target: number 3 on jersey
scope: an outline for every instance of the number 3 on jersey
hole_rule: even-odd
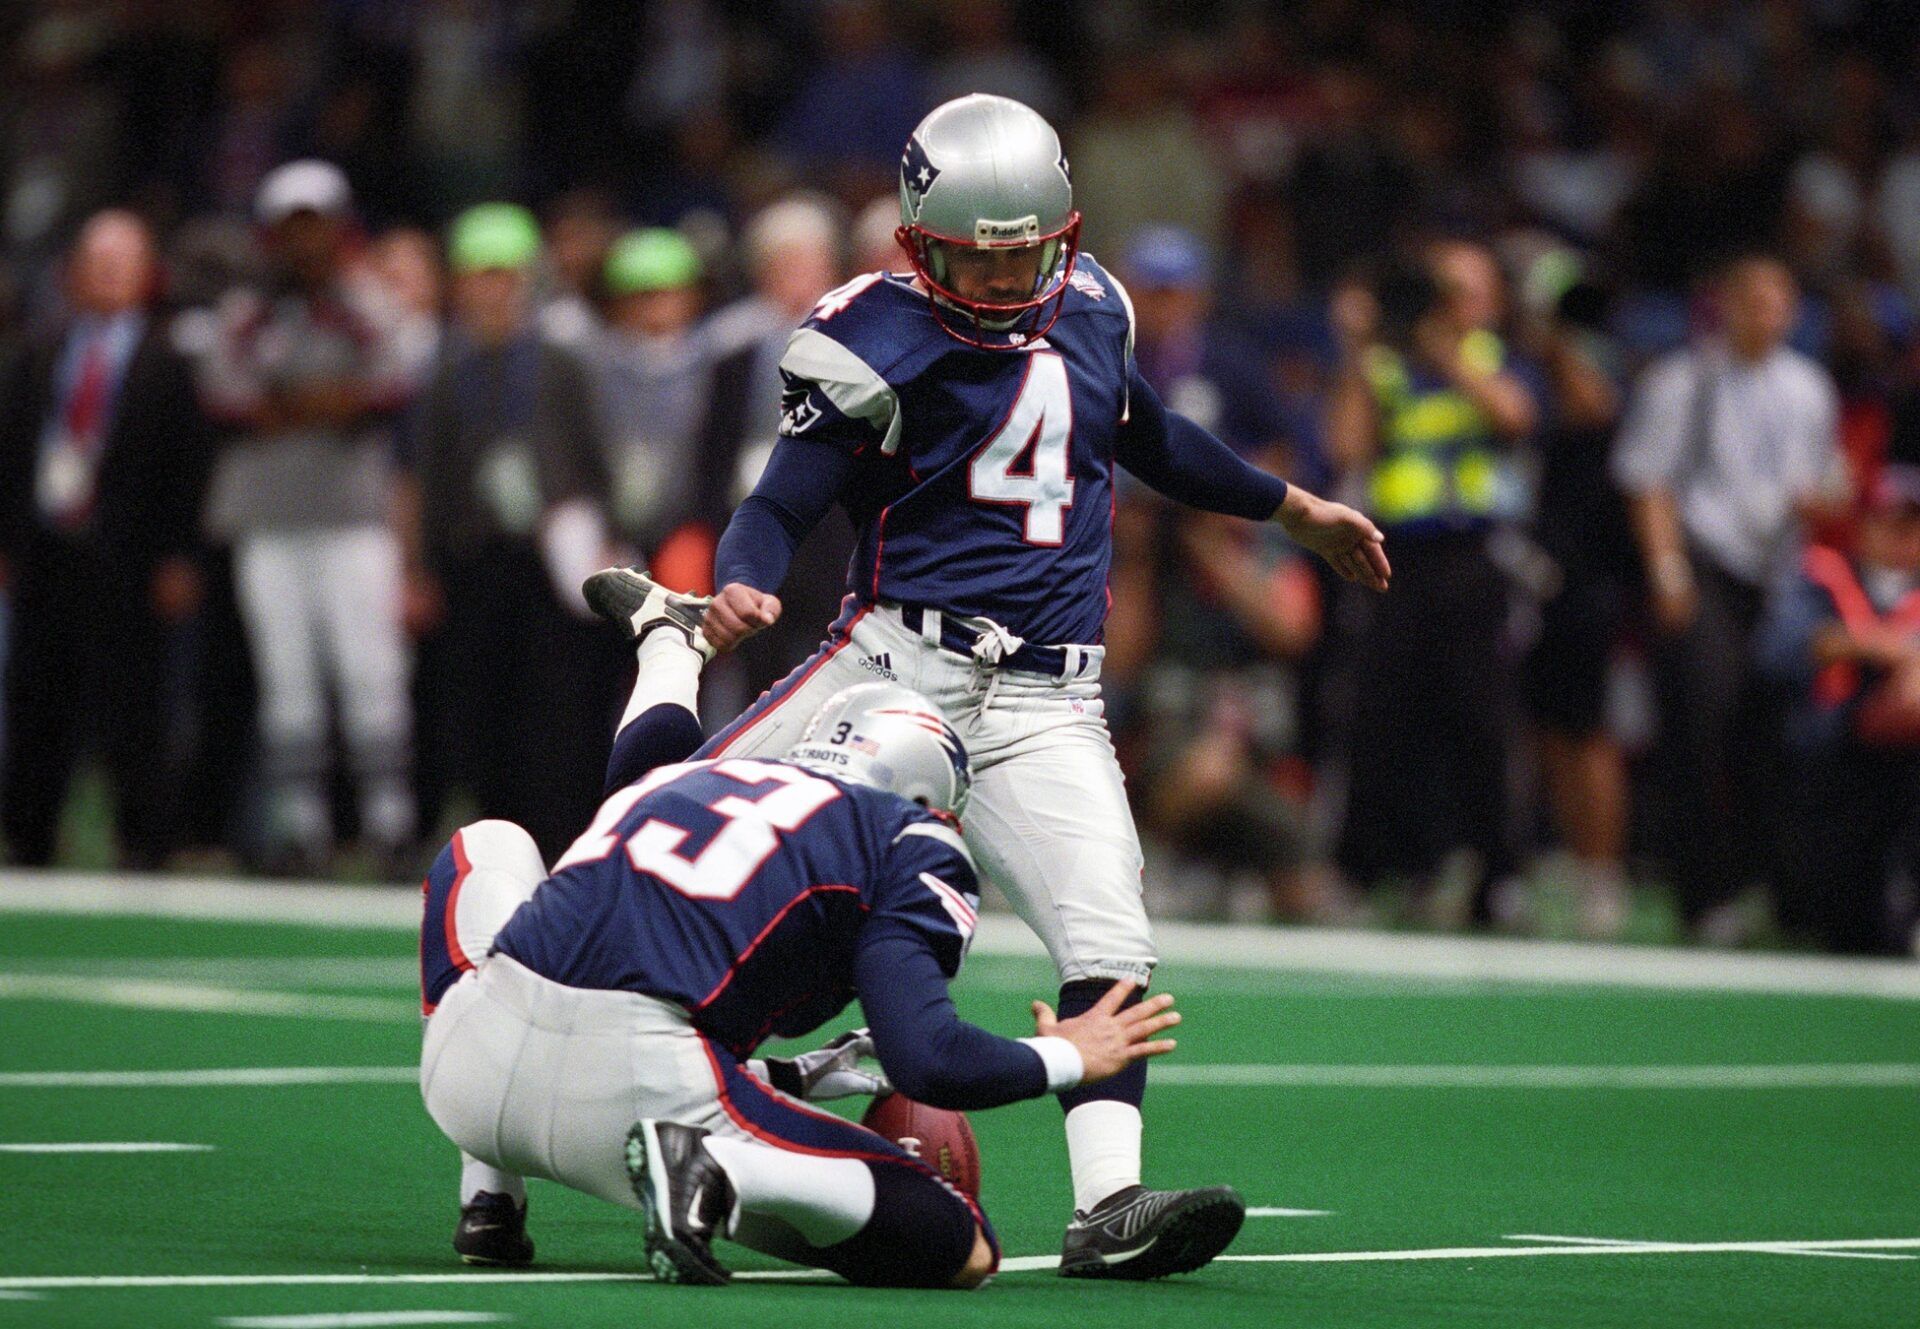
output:
[[[1064,514],[1073,502],[1074,482],[1070,472],[1072,409],[1065,360],[1056,352],[1031,352],[1024,381],[1006,420],[975,454],[969,469],[969,495],[977,502],[1025,507],[1024,538],[1028,544],[1058,546],[1064,542]]]

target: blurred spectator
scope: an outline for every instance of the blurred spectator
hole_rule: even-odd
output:
[[[1260,349],[1213,317],[1211,257],[1195,235],[1173,227],[1149,227],[1137,233],[1120,260],[1136,316],[1136,353],[1144,376],[1154,385],[1168,405],[1208,429],[1242,454],[1286,459],[1288,422]]]
[[[875,197],[856,217],[852,228],[853,260],[850,266],[854,272],[890,271],[909,274],[911,266],[896,237],[901,215],[897,192]]]
[[[1853,559],[1829,545],[1809,545],[1798,574],[1787,579],[1772,605],[1760,639],[1763,664],[1793,692],[1787,735],[1793,755],[1791,838],[1780,902],[1783,922],[1837,951],[1904,955],[1909,950],[1915,912],[1911,891],[1920,862],[1915,815],[1920,812],[1920,467],[1897,463],[1887,468],[1869,495]],[[1896,899],[1893,886],[1904,877],[1908,898]]]
[[[1685,921],[1718,939],[1738,916],[1723,909],[1748,881],[1766,879],[1777,847],[1778,722],[1753,673],[1754,646],[1767,584],[1793,565],[1803,515],[1844,495],[1845,477],[1836,445],[1836,391],[1825,369],[1784,345],[1799,301],[1793,277],[1774,259],[1746,256],[1727,267],[1719,282],[1720,332],[1651,366],[1639,380],[1612,458],[1613,476],[1626,492],[1657,626],[1662,739],[1673,761],[1674,867]]]
[[[1309,871],[1301,769],[1295,761],[1298,700],[1290,665],[1314,645],[1320,631],[1319,586],[1307,562],[1266,531],[1216,516],[1183,510],[1129,485],[1124,516],[1116,516],[1115,604],[1106,640],[1123,665],[1150,656],[1144,678],[1131,690],[1128,729],[1136,731],[1143,750],[1134,786],[1144,825],[1182,853],[1228,872],[1253,871],[1266,883],[1275,915],[1295,921],[1323,916],[1330,903]],[[1283,425],[1258,358],[1209,320],[1209,258],[1193,236],[1173,228],[1148,228],[1126,250],[1123,266],[1136,315],[1136,351],[1142,373],[1168,404],[1213,431],[1235,449],[1278,470],[1287,461]]]
[[[1539,414],[1535,395],[1495,328],[1505,308],[1500,274],[1484,249],[1453,241],[1437,247],[1424,263],[1390,269],[1371,292],[1345,292],[1345,360],[1330,405],[1328,438],[1336,464],[1366,476],[1367,507],[1387,534],[1394,565],[1394,590],[1374,605],[1371,623],[1359,644],[1347,811],[1339,859],[1350,876],[1370,885],[1390,876],[1409,878],[1424,893],[1451,851],[1466,847],[1477,856],[1474,913],[1484,921],[1492,904],[1490,888],[1514,867],[1507,815],[1507,779],[1515,675],[1506,636],[1509,586],[1488,545],[1515,506],[1504,451],[1530,436]]]
[[[1616,229],[1617,256],[1628,276],[1665,289],[1678,289],[1705,273],[1716,259],[1768,246],[1779,231],[1783,215],[1789,165],[1775,128],[1751,101],[1724,95],[1705,99],[1669,127],[1637,190],[1623,203]]]
[[[431,671],[435,734],[454,781],[473,792],[480,816],[512,819],[528,829],[549,861],[564,849],[598,790],[608,741],[605,712],[617,684],[611,639],[586,622],[578,585],[608,557],[606,522],[598,503],[607,483],[589,369],[576,352],[542,337],[534,323],[532,282],[541,249],[533,216],[513,204],[484,204],[458,216],[448,237],[457,330],[420,400],[412,438],[418,502],[405,524],[412,615],[418,628],[436,628],[423,667]]]
[[[926,100],[929,107],[971,93],[986,93],[1011,98],[1028,105],[1052,122],[1065,109],[1059,83],[1046,61],[1016,39],[1016,7],[1008,0],[971,0],[967,4],[946,6],[939,16],[940,48],[944,53],[929,72]]]
[[[0,223],[9,246],[47,251],[64,228],[107,201],[113,184],[115,138],[122,128],[122,112],[99,77],[95,62],[108,35],[107,13],[64,6],[34,16],[19,39],[17,58],[5,96],[3,152],[9,178]]]
[[[597,302],[599,284],[609,248],[621,229],[609,200],[597,190],[576,190],[562,196],[548,210],[545,257],[551,288],[545,291],[538,308],[538,329],[548,339],[583,350],[599,332],[601,322]]]
[[[1534,536],[1558,572],[1542,609],[1539,635],[1525,663],[1525,693],[1540,734],[1540,754],[1556,831],[1573,858],[1577,879],[1579,932],[1592,939],[1616,936],[1627,922],[1629,899],[1624,869],[1629,811],[1626,762],[1606,718],[1608,687],[1625,608],[1636,582],[1632,536],[1621,497],[1608,475],[1608,460],[1620,412],[1617,353],[1605,333],[1606,296],[1592,284],[1576,283],[1557,299],[1541,331],[1539,357],[1544,372]]]
[[[428,375],[440,351],[442,337],[443,296],[440,254],[433,237],[423,230],[403,226],[382,234],[369,248],[357,277],[365,301],[379,309],[379,320],[388,331],[395,368],[411,390],[417,390]]]
[[[753,293],[716,313],[709,328],[714,363],[699,449],[704,494],[696,509],[714,541],[732,510],[755,486],[777,438],[782,387],[778,366],[790,334],[828,291],[842,281],[840,219],[832,208],[815,196],[800,194],[783,199],[761,212],[748,227],[742,246],[753,284]],[[837,507],[801,543],[782,591],[783,611],[776,626],[753,637],[732,655],[744,671],[747,698],[769,686],[809,653],[837,612],[854,543],[851,524]]]
[[[412,85],[407,103],[408,135],[420,177],[419,193],[441,217],[447,204],[501,190],[513,181],[524,123],[519,52],[524,27],[532,22],[537,9],[500,0],[419,0],[411,9]]]
[[[705,343],[696,332],[704,301],[702,264],[691,244],[676,231],[648,228],[623,235],[609,251],[602,279],[608,302],[607,328],[596,347],[596,372],[600,410],[609,446],[612,512],[620,533],[648,552],[651,573],[671,586],[711,590],[711,547],[695,537],[688,556],[668,546],[675,529],[695,510],[701,465],[694,448],[706,405]]]
[[[1109,54],[1102,66],[1097,102],[1064,137],[1073,175],[1075,207],[1085,216],[1089,248],[1113,250],[1129,242],[1138,229],[1155,222],[1183,227],[1209,246],[1217,246],[1224,232],[1227,181],[1216,158],[1216,147],[1205,138],[1193,113],[1177,98],[1168,61],[1157,51],[1123,50]]]
[[[913,52],[901,42],[886,7],[877,0],[825,0],[819,7],[820,41],[780,122],[779,144],[800,167],[846,197],[864,196],[891,176],[905,141],[928,108],[920,65]]]
[[[71,318],[57,335],[12,366],[0,407],[0,584],[11,584],[13,623],[5,691],[4,826],[13,861],[42,866],[54,860],[59,819],[78,757],[95,744],[106,761],[114,796],[120,865],[149,870],[161,865],[171,844],[177,787],[165,714],[168,630],[194,610],[199,588],[191,556],[206,469],[206,435],[189,368],[169,341],[167,321],[153,310],[157,273],[153,238],[141,220],[110,210],[88,220],[75,243],[66,269]]]
[[[1887,243],[1895,273],[1910,299],[1920,300],[1920,113],[1910,107],[1906,112],[1904,141],[1887,163],[1880,177],[1874,218]]]
[[[210,123],[202,126],[195,140],[207,149],[189,165],[201,183],[199,204],[226,215],[245,216],[266,174],[283,157],[289,117],[288,96],[289,70],[271,41],[255,40],[239,45],[227,58],[222,75],[222,97]]]
[[[352,198],[345,177],[329,163],[307,159],[278,168],[263,180],[255,206],[273,268],[267,288],[235,290],[220,305],[218,331],[201,369],[208,408],[234,432],[215,473],[207,520],[216,536],[233,542],[236,583],[260,692],[260,726],[269,813],[262,849],[265,867],[284,872],[316,872],[328,863],[334,839],[329,806],[328,696],[335,696],[358,802],[360,835],[382,859],[393,864],[414,833],[414,807],[408,779],[411,715],[406,689],[410,663],[400,624],[400,560],[389,522],[394,418],[406,401],[406,382],[387,332],[357,305],[343,278]]]
[[[1324,70],[1319,81],[1319,122],[1313,138],[1300,152],[1285,196],[1292,213],[1300,270],[1307,281],[1322,289],[1360,260],[1386,252],[1409,210],[1413,180],[1410,166],[1381,130],[1378,81],[1358,66],[1338,65]]]

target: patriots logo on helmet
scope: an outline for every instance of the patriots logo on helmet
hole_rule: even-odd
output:
[[[922,143],[916,135],[908,139],[901,163],[901,184],[909,199],[913,217],[917,221],[927,193],[940,174],[939,169],[933,166]]]

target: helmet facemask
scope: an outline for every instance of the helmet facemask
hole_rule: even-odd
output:
[[[939,235],[918,224],[900,226],[895,239],[906,252],[916,276],[927,289],[935,317],[946,331],[967,344],[987,349],[1016,350],[1045,335],[1057,319],[1079,251],[1080,214],[1073,211],[1060,229],[1042,235],[1034,218],[1012,223],[980,222],[974,239]],[[962,294],[958,287],[974,280],[965,273],[972,255],[1015,252],[1032,254],[1032,280],[1023,293],[990,292],[991,299]]]

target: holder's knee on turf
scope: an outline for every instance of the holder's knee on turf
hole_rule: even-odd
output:
[[[931,1288],[978,1286],[999,1264],[999,1249],[990,1225],[961,1195],[919,1167],[889,1162],[869,1162],[875,1189],[874,1212],[866,1225],[850,1239],[817,1250],[818,1263],[858,1285]]]

